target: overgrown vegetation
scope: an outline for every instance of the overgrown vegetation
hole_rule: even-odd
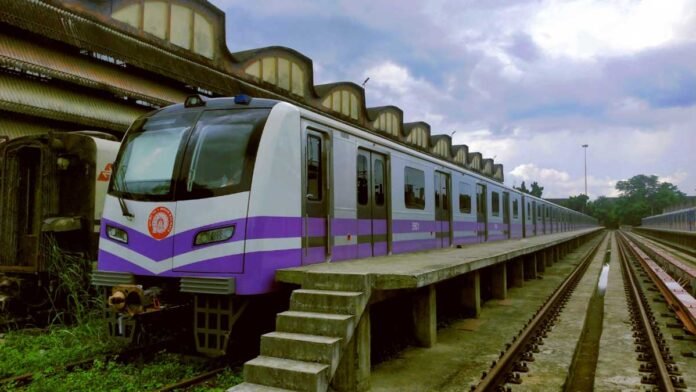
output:
[[[13,331],[6,334],[0,344],[0,379],[30,372],[35,372],[58,367],[71,363],[90,358],[98,354],[111,352],[119,346],[106,335],[104,327],[100,321],[95,320],[72,327],[51,326],[47,333],[37,333],[36,331],[26,330]]]
[[[81,254],[69,253],[60,248],[53,237],[47,236],[44,240],[43,253],[47,271],[51,282],[51,286],[48,295],[52,305],[54,318],[51,323],[66,324],[72,323],[83,324],[95,318],[95,313],[102,309],[103,304],[90,287],[90,275],[93,265]]]
[[[30,373],[34,374],[33,382],[26,386],[0,385],[0,391],[11,390],[42,391],[145,391],[158,389],[182,379],[191,377],[206,370],[206,361],[194,361],[176,354],[160,353],[150,360],[124,364],[111,361],[97,360],[89,368],[65,371],[63,366],[93,358],[105,358],[123,348],[121,344],[108,336],[102,316],[104,305],[103,298],[99,298],[90,285],[91,262],[79,254],[65,252],[52,237],[45,237],[43,245],[44,260],[50,283],[42,295],[48,296],[51,309],[49,326],[46,330],[30,329],[12,331],[0,336],[0,379]],[[243,381],[239,369],[228,369],[206,383],[191,389],[200,392],[223,391]]]
[[[55,373],[55,369],[48,368],[36,375],[34,381],[22,389],[28,391],[125,391],[149,391],[156,390],[183,379],[190,378],[206,370],[206,364],[202,362],[188,363],[177,354],[161,353],[150,360],[124,364],[112,362],[95,361],[92,367],[69,372],[63,372]],[[237,369],[229,369],[207,383],[191,390],[202,392],[223,391],[241,382],[241,376]],[[12,386],[6,388],[12,390]]]

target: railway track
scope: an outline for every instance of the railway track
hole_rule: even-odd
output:
[[[204,383],[208,381],[227,370],[230,366],[224,366],[222,367],[218,367],[200,374],[168,385],[161,388],[156,391],[159,392],[167,392],[172,391],[185,390],[190,388]],[[241,361],[238,365],[242,365]]]
[[[641,237],[650,239],[650,240],[661,244],[672,249],[677,251],[688,255],[693,258],[696,258],[696,250],[694,248],[671,241],[642,233],[636,233]]]
[[[619,238],[625,250],[624,254],[637,260],[660,292],[669,306],[675,313],[687,331],[696,336],[696,300],[687,290],[696,280],[696,269],[682,263],[678,260],[646,243],[638,243],[639,238],[632,236],[628,236],[622,233]],[[692,293],[694,288],[690,287]]]
[[[520,384],[522,381],[520,373],[525,373],[529,371],[528,362],[534,362],[534,354],[539,352],[539,347],[558,317],[568,299],[587,269],[601,245],[605,242],[606,235],[594,245],[581,260],[579,264],[537,311],[536,313],[506,347],[506,350],[500,352],[499,359],[491,364],[490,369],[482,374],[482,378],[478,385],[472,386],[472,390],[480,392],[487,391],[501,391],[512,390],[507,384]]]
[[[689,353],[681,353],[686,358],[693,349],[694,337],[671,334],[665,329],[679,327],[689,336],[696,311],[696,302],[678,283],[667,274],[637,245],[616,231],[595,244],[578,265],[505,348],[482,376],[479,384],[471,387],[472,391],[498,391],[537,390],[541,387],[569,391],[589,391],[596,387],[595,382],[600,382],[600,388],[608,386],[619,389],[618,385],[633,387],[640,383],[650,385],[647,390],[672,391],[685,391],[687,376],[693,383],[693,368],[688,361],[674,359],[672,350],[691,346]],[[616,310],[617,303],[625,303],[625,316],[613,315],[603,322],[605,295],[610,264],[614,264],[616,272],[620,268],[622,273],[611,279],[613,290],[610,309]],[[551,369],[559,369],[558,354],[573,359],[566,372],[567,376],[547,378]],[[575,314],[565,314],[566,303],[575,312],[583,308],[588,309],[583,328],[571,332],[574,319],[576,327],[584,322]],[[675,313],[653,314],[652,306],[667,307]],[[591,263],[599,263],[603,258],[604,262],[598,277],[594,275],[599,269],[599,264],[592,264],[592,275],[583,278]],[[566,343],[569,336],[577,336],[577,343],[569,346],[558,343],[565,337]],[[630,321],[631,329],[630,336],[623,332],[625,327],[617,325],[617,321],[623,323]],[[597,254],[602,245],[607,243],[604,258]],[[603,328],[613,328],[606,338],[602,336]],[[616,348],[615,344],[623,344],[620,354],[612,353]],[[653,298],[646,294],[655,291],[664,297]],[[577,296],[573,294],[582,278],[581,291]],[[674,319],[676,315],[681,321],[677,324],[660,318]],[[620,342],[612,340],[623,334],[625,340]],[[626,359],[622,365],[617,367],[615,360]],[[607,381],[607,374],[620,381]],[[677,340],[684,341],[675,346]],[[599,369],[601,361],[605,367]],[[625,358],[625,354],[635,358]]]
[[[683,379],[679,377],[678,369],[675,365],[660,328],[650,307],[649,300],[639,285],[637,273],[631,263],[630,258],[640,259],[644,256],[634,252],[637,250],[630,247],[634,246],[624,236],[619,236],[619,248],[626,295],[631,310],[633,335],[636,343],[636,349],[639,353],[639,360],[642,361],[640,371],[645,373],[641,380],[642,384],[655,384],[660,391],[676,391],[685,387]]]

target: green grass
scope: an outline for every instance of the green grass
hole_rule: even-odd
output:
[[[241,373],[241,369],[228,369],[217,375],[217,377],[201,385],[191,388],[190,391],[195,392],[223,392],[232,387],[243,382],[243,378]]]
[[[92,368],[67,372],[54,373],[51,368],[36,375],[32,383],[24,387],[5,386],[4,391],[17,390],[35,392],[74,391],[106,392],[114,391],[131,392],[156,390],[173,383],[196,375],[205,370],[205,363],[188,363],[181,357],[175,354],[161,353],[149,361],[124,364],[96,361]],[[203,385],[194,387],[188,390],[200,392],[224,391],[242,381],[239,371],[229,369]]]
[[[36,372],[51,368],[55,368],[92,357],[96,355],[113,351],[118,348],[118,344],[108,337],[101,320],[94,320],[75,327],[51,326],[47,333],[38,334],[23,330],[8,332],[0,343],[0,378],[5,378],[30,372]]]
[[[155,390],[184,379],[192,377],[207,370],[205,361],[195,361],[183,356],[159,352],[153,359],[125,364],[103,360],[108,354],[120,351],[123,347],[108,335],[100,312],[104,307],[103,299],[95,295],[90,286],[89,279],[91,264],[80,255],[63,252],[51,237],[44,243],[48,272],[56,284],[50,292],[53,320],[47,332],[24,330],[7,332],[0,340],[0,379],[30,373],[34,375],[33,381],[26,386],[0,385],[0,391],[20,390],[25,391],[143,391]],[[228,369],[205,383],[187,390],[201,392],[221,392],[243,381],[239,369]],[[78,369],[70,372],[63,370],[63,366],[95,357],[99,358],[88,369]]]

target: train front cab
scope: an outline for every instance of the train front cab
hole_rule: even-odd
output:
[[[240,320],[256,317],[248,312],[250,301],[262,301],[278,288],[274,278],[276,269],[300,265],[303,253],[302,248],[300,144],[300,120],[298,110],[290,105],[265,100],[243,99],[197,100],[195,104],[176,105],[147,115],[136,121],[127,133],[117,161],[104,208],[99,247],[98,271],[93,274],[92,283],[104,288],[108,301],[106,313],[110,334],[127,341],[135,340],[144,322],[184,309],[193,311],[195,344],[199,352],[214,356],[226,353],[232,331]],[[274,158],[257,160],[257,156]]]

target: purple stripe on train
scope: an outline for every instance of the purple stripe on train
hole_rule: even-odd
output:
[[[479,223],[475,222],[464,222],[456,221],[453,223],[453,227],[454,231],[477,231],[479,228]]]
[[[202,231],[235,224],[236,232],[229,242],[244,240],[245,234],[247,239],[286,238],[300,237],[303,230],[303,219],[298,217],[254,217],[247,219],[240,219],[220,222],[189,230],[159,241],[115,222],[104,219],[101,232],[102,239],[106,240],[105,225],[111,225],[127,230],[129,237],[128,248],[153,260],[160,261],[184,254],[196,249],[201,249],[206,246],[193,247],[195,235]],[[333,250],[333,261],[346,260],[387,254],[387,242],[381,242],[373,245],[367,244],[336,246]],[[235,257],[231,255],[215,259],[205,260],[180,269],[192,272],[215,270],[221,273],[238,273],[244,270],[242,256]],[[365,220],[337,218],[332,221],[332,234],[337,235],[355,234],[359,226],[374,229],[374,234],[382,235],[387,233],[387,220]],[[436,232],[448,229],[449,222],[443,221],[409,220],[395,220],[393,223],[394,233],[425,232]],[[394,254],[435,248],[449,245],[449,238],[438,239],[432,238],[419,240],[397,241],[393,244]],[[326,221],[322,218],[310,218],[307,225],[308,234],[312,236],[323,236],[326,232]],[[325,251],[321,246],[307,250],[303,258],[304,265],[325,261]],[[478,231],[483,229],[484,224],[475,222],[453,222],[453,231],[462,230]],[[453,244],[479,243],[479,238],[475,236],[454,237]],[[286,260],[291,265],[298,265],[303,253],[298,249],[292,249],[288,251],[297,251],[298,259]],[[490,241],[506,239],[504,235],[492,232],[489,237]],[[100,252],[100,269],[103,256],[108,258],[107,252]],[[498,229],[504,229],[506,225],[497,222]],[[518,227],[522,225],[514,224],[513,230]]]

